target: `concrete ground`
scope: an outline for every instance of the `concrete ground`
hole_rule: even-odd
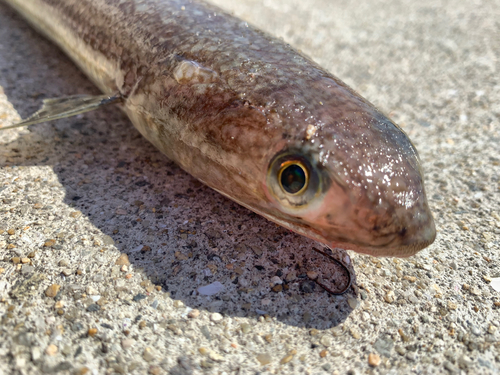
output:
[[[439,233],[434,244],[410,259],[377,259],[350,253],[357,284],[344,296],[331,296],[300,276],[321,260],[311,249],[317,244],[280,228],[206,188],[169,161],[142,138],[117,108],[108,108],[69,119],[0,133],[0,374],[76,373],[227,374],[498,374],[500,370],[500,235],[500,7],[499,1],[374,0],[364,3],[341,0],[216,0],[217,4],[297,47],[353,87],[401,125],[418,147],[425,172],[428,195]],[[6,6],[0,3],[0,127],[36,111],[43,98],[98,92],[59,50],[39,36]],[[200,287],[209,285],[216,294],[209,296]],[[348,260],[346,252],[340,251],[336,255]]]

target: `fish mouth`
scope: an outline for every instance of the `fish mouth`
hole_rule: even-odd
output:
[[[433,243],[436,237],[436,230],[434,221],[431,214],[426,224],[416,227],[404,228],[390,234],[374,238],[368,241],[351,240],[329,241],[328,245],[342,248],[377,257],[395,257],[406,258],[414,255],[421,250],[427,247]]]

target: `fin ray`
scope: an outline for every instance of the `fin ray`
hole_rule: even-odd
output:
[[[103,106],[116,103],[122,100],[122,97],[119,93],[112,96],[106,95],[79,95],[56,98],[51,98],[43,100],[42,107],[30,117],[18,123],[4,127],[0,127],[0,131],[10,129],[36,124],[58,119],[70,117],[83,113],[91,111]]]

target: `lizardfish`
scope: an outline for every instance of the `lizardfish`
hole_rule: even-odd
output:
[[[417,151],[403,130],[340,80],[288,45],[211,5],[198,0],[6,0],[37,29],[61,48],[105,94],[101,97],[73,97],[47,101],[43,110],[20,126],[72,115],[116,101],[144,137],[193,176],[217,191],[270,220],[331,247],[339,247],[377,256],[410,256],[432,243],[435,237],[435,226],[426,198],[421,165]]]

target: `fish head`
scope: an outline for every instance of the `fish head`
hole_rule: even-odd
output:
[[[276,148],[269,152],[267,174],[263,183],[271,208],[269,217],[276,222],[295,231],[332,247],[340,247],[375,256],[409,257],[434,242],[436,233],[433,218],[427,202],[419,156],[414,146],[403,130],[369,103],[338,80],[326,78],[317,83],[318,103],[311,112],[304,109],[302,119],[290,115],[282,117],[292,120]],[[298,121],[305,121],[305,126],[292,125]]]

